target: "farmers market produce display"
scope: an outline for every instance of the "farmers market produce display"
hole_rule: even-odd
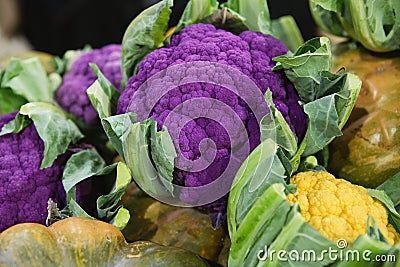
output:
[[[63,57],[52,57],[50,62],[38,57],[13,57],[0,66],[0,266],[23,266],[28,262],[35,266],[339,266],[376,266],[379,257],[379,266],[397,266],[400,255],[399,175],[397,138],[398,110],[396,105],[398,81],[399,9],[397,2],[386,0],[337,2],[310,0],[310,11],[319,26],[327,32],[349,37],[349,43],[332,46],[328,37],[316,37],[305,41],[290,15],[271,21],[266,1],[229,0],[222,4],[214,0],[190,0],[176,27],[168,28],[173,0],[161,0],[133,19],[120,43],[97,48],[89,47],[67,51]]]

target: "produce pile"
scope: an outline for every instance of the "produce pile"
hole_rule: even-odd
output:
[[[400,85],[400,2],[394,0],[338,1],[310,0],[310,11],[319,27],[328,33],[348,37],[347,42],[333,45],[327,37],[320,36],[304,41],[292,17],[286,16],[271,21],[266,1],[229,0],[222,4],[215,0],[190,0],[177,25],[168,29],[173,0],[161,0],[138,15],[127,28],[120,44],[111,44],[98,48],[88,46],[66,52],[62,58],[41,53],[11,57],[0,71],[0,266],[23,266],[28,263],[36,266],[305,266],[378,266],[397,266],[400,261],[400,171],[398,90]]]

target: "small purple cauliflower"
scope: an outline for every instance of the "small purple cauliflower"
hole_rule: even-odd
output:
[[[97,78],[88,63],[95,63],[110,82],[119,90],[121,89],[122,72],[121,71],[121,45],[117,44],[111,44],[101,48],[92,50],[83,54],[74,61],[69,71],[64,75],[62,84],[56,94],[56,100],[63,109],[77,117],[87,124],[93,124],[97,121],[98,116],[89,99],[86,93],[87,89]]]
[[[252,80],[263,94],[270,88],[274,103],[277,109],[281,112],[293,131],[301,140],[304,136],[308,119],[299,103],[299,97],[293,86],[287,79],[282,71],[272,71],[275,64],[272,58],[286,53],[287,49],[283,43],[274,37],[251,31],[246,31],[236,35],[208,24],[196,24],[188,26],[172,37],[170,44],[151,53],[144,58],[139,65],[138,73],[130,78],[118,104],[118,113],[134,112],[140,116],[148,107],[149,94],[141,91],[141,87],[149,78],[171,66],[187,62],[212,62],[226,65],[238,70]],[[175,125],[180,129],[179,138],[173,138],[174,146],[179,149],[185,159],[196,161],[201,155],[199,145],[203,139],[211,139],[217,148],[213,161],[207,168],[193,172],[177,168],[177,160],[175,160],[174,183],[188,187],[195,187],[208,184],[218,178],[228,166],[231,152],[230,135],[220,122],[230,120],[227,116],[218,121],[204,117],[197,117],[187,123],[178,121],[168,125],[168,130],[174,132],[170,125]],[[246,127],[251,152],[260,142],[260,130],[259,125],[252,110],[242,98],[226,88],[219,85],[202,82],[194,82],[179,86],[169,91],[159,99],[150,112],[149,116],[157,122],[160,130],[165,121],[175,108],[184,102],[196,98],[208,98],[217,100],[229,106],[240,118],[242,122]],[[198,207],[202,211],[207,212],[216,227],[226,216],[227,194],[224,197],[209,204]],[[183,79],[189,74],[190,70],[185,73],[166,72],[166,76],[170,75],[170,80]],[[166,86],[165,84],[157,85],[154,80],[150,86],[154,88]],[[207,75],[214,75],[218,81],[220,73],[214,72]],[[192,104],[191,109],[199,108]],[[269,112],[265,108],[264,115]],[[227,78],[222,75],[220,79]]]
[[[66,197],[61,178],[67,156],[62,156],[58,157],[51,167],[41,170],[40,167],[44,151],[44,145],[37,132],[33,124],[31,124],[18,134],[7,134],[0,137],[0,232],[13,225],[18,223],[29,222],[35,222],[44,224],[47,216],[47,202],[50,197],[59,207],[64,207]],[[6,124],[15,118],[16,113],[3,115],[0,119],[0,130]]]

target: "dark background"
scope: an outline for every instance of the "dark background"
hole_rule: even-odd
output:
[[[157,0],[47,0],[19,0],[20,4],[22,16],[21,31],[28,39],[35,50],[43,51],[57,55],[62,55],[66,50],[82,48],[84,45],[89,44],[95,48],[111,43],[121,43],[125,29],[133,18],[139,14],[142,10],[159,1]],[[305,41],[315,35],[315,26],[309,11],[308,0],[269,0],[268,3],[272,19],[289,14],[295,18],[302,32]],[[171,21],[169,25],[175,25],[178,21],[181,14],[187,2],[186,0],[175,0]]]

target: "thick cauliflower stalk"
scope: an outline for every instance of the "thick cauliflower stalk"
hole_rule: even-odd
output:
[[[239,36],[208,24],[196,24],[188,26],[172,37],[170,44],[151,53],[144,58],[139,65],[137,74],[133,76],[128,80],[125,90],[119,99],[118,108],[118,113],[134,112],[140,115],[147,107],[145,98],[150,97],[140,90],[141,85],[152,76],[171,66],[183,63],[200,61],[217,63],[227,65],[238,70],[249,77],[259,88],[263,95],[269,88],[272,93],[274,103],[294,131],[300,139],[304,136],[307,122],[307,118],[298,102],[299,98],[293,86],[284,76],[283,72],[271,70],[276,65],[272,58],[286,53],[288,50],[282,42],[272,36],[250,31],[244,31]],[[216,155],[213,162],[206,169],[194,172],[190,172],[175,168],[174,175],[174,182],[179,185],[194,187],[207,184],[215,180],[221,175],[228,164],[231,151],[231,146],[228,132],[216,121],[209,118],[201,117],[192,120],[182,127],[177,120],[176,125],[183,128],[179,135],[179,140],[174,140],[175,147],[179,147],[183,156],[189,160],[194,161],[200,157],[199,145],[202,140],[208,138],[214,141],[216,145]],[[224,103],[232,109],[240,118],[246,128],[251,152],[260,142],[260,131],[258,123],[249,106],[237,95],[228,89],[216,84],[201,82],[195,82],[181,85],[169,91],[161,98],[153,108],[149,116],[157,122],[160,130],[169,114],[179,105],[188,100],[201,97],[215,99]],[[227,195],[224,198],[199,208],[209,214],[214,223],[225,219]],[[188,77],[179,73],[170,72],[171,80]],[[219,73],[208,73],[215,76],[216,81],[219,77]],[[130,107],[130,103],[135,103],[135,108]],[[227,79],[223,76],[219,79]]]
[[[61,179],[63,170],[66,160],[66,156],[62,156],[58,157],[51,167],[40,170],[41,161],[43,157],[44,144],[32,123],[18,134],[7,134],[0,137],[0,232],[17,223],[32,222],[40,223],[44,224],[47,216],[47,202],[50,197],[60,207],[65,206],[65,193]],[[0,130],[7,123],[14,119],[16,113],[4,115],[0,119]]]
[[[77,117],[87,124],[94,124],[97,120],[98,116],[89,99],[86,93],[87,88],[97,79],[90,66],[89,63],[95,63],[110,82],[119,90],[121,89],[122,72],[121,71],[121,45],[117,44],[111,44],[101,48],[92,50],[83,54],[74,61],[69,71],[64,75],[62,84],[56,94],[56,100],[63,109]]]
[[[291,178],[291,184],[297,184],[297,192],[286,197],[291,204],[299,203],[301,213],[307,222],[329,239],[336,242],[340,239],[345,239],[349,245],[361,234],[366,234],[367,222],[368,216],[372,216],[375,220],[379,229],[390,244],[392,245],[396,243],[400,240],[400,235],[396,231],[392,225],[388,223],[388,212],[381,202],[371,197],[364,187],[352,184],[344,179],[338,179],[326,172],[301,172]]]

